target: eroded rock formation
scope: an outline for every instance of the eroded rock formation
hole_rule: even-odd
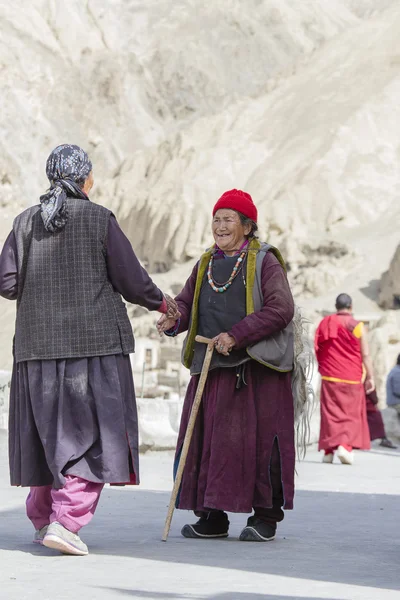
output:
[[[112,207],[138,254],[162,287],[176,293],[202,250],[210,244],[210,210],[218,195],[230,186],[249,190],[259,207],[261,237],[279,246],[289,263],[289,274],[297,301],[313,316],[332,308],[335,295],[344,290],[355,296],[356,313],[379,316],[378,283],[398,244],[399,205],[398,141],[400,136],[400,54],[398,48],[400,6],[396,0],[343,0],[294,3],[288,0],[218,0],[200,5],[196,0],[144,1],[134,0],[53,2],[49,0],[18,1],[0,6],[2,109],[0,116],[0,243],[5,239],[17,211],[36,201],[47,185],[43,167],[51,147],[69,140],[86,147],[93,159],[96,183],[93,199]],[[0,366],[10,368],[14,307],[2,299],[0,306]],[[133,324],[145,336],[156,319],[136,313]],[[391,279],[382,283],[381,298],[393,295]]]

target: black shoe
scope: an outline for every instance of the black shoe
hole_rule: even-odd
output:
[[[229,521],[226,513],[222,512],[215,514],[211,513],[210,512],[207,517],[202,517],[194,524],[187,524],[182,528],[181,533],[185,538],[219,538],[228,537]]]
[[[259,518],[255,516],[248,517],[247,525],[242,531],[239,538],[240,541],[244,541],[265,542],[271,541],[275,539],[276,529],[276,525],[272,525],[267,523]]]
[[[382,447],[393,449],[397,449],[397,446],[392,443],[392,441],[385,437],[381,440],[380,445]]]

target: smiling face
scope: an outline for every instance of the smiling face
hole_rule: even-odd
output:
[[[245,236],[249,234],[251,230],[251,226],[248,224],[243,226],[237,212],[230,209],[220,209],[214,215],[212,223],[212,230],[215,242],[222,251],[227,255],[231,254],[240,249],[246,238]]]

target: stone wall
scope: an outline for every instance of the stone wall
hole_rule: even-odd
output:
[[[166,450],[175,449],[177,440],[181,411],[182,411],[183,399],[174,398],[166,400],[157,398],[153,399],[144,398],[137,401],[138,406],[139,428],[139,446],[140,452],[145,452],[151,450]]]

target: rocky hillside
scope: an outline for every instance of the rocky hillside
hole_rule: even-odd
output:
[[[202,4],[194,0],[112,0],[54,2],[50,0],[0,2],[2,109],[0,116],[0,242],[4,240],[16,212],[36,201],[45,188],[44,163],[51,148],[64,141],[77,142],[89,151],[94,163],[96,183],[93,199],[112,207],[141,258],[162,284],[179,288],[193,260],[210,241],[209,226],[211,206],[225,189],[238,186],[250,192],[259,208],[262,235],[281,247],[290,265],[290,276],[296,296],[311,313],[331,308],[334,295],[343,289],[353,294],[361,316],[380,313],[377,301],[381,274],[387,270],[398,241],[398,223],[400,111],[400,53],[398,43],[400,4],[395,0],[317,0],[298,2],[291,0],[219,0]],[[0,367],[9,367],[13,307],[5,301],[0,302]]]

